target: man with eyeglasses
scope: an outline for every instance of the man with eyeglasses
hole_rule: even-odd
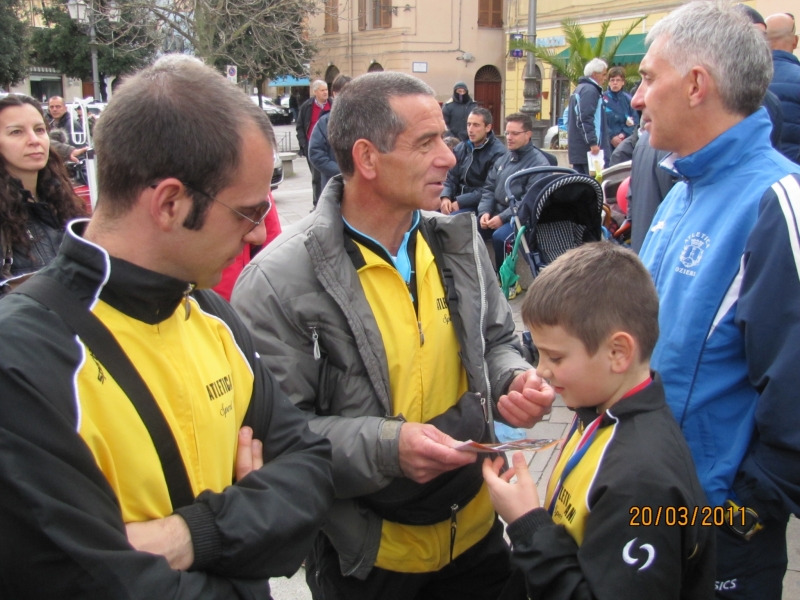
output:
[[[311,432],[302,413],[290,403],[272,375],[257,358],[251,337],[231,307],[210,289],[246,245],[264,242],[275,138],[267,116],[219,74],[191,57],[172,55],[131,77],[115,94],[97,127],[99,199],[92,220],[72,221],[57,259],[0,303],[0,388],[3,392],[0,414],[0,596],[11,598],[269,598],[268,577],[292,575],[300,565],[333,500],[329,441]],[[185,107],[208,114],[215,124],[213,133],[198,124]]]
[[[482,191],[481,199],[478,207],[479,225],[483,232],[490,232],[495,256],[495,263],[497,270],[502,264],[506,239],[513,235],[512,211],[505,189],[505,183],[510,175],[527,168],[549,166],[549,162],[543,153],[531,143],[532,133],[532,121],[529,116],[521,113],[514,113],[506,117],[505,135],[508,152],[497,159],[489,173]],[[513,180],[511,190],[514,197],[520,201],[541,175],[530,175]],[[512,289],[512,296],[517,293]]]
[[[787,12],[769,16],[766,20],[767,28],[767,40],[772,51],[774,73],[769,89],[779,97],[783,113],[783,127],[781,137],[781,153],[800,165],[800,61],[793,53],[798,46],[795,17]]]

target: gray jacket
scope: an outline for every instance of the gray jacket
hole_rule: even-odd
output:
[[[323,529],[339,554],[342,573],[364,579],[373,567],[380,544],[381,518],[358,503],[356,498],[377,491],[402,474],[399,463],[399,432],[402,421],[393,416],[387,361],[381,334],[345,246],[340,204],[343,188],[341,175],[333,177],[322,195],[317,210],[288,229],[244,269],[232,294],[232,303],[255,337],[256,348],[291,400],[309,414],[310,428],[332,440],[334,477],[337,498]],[[452,269],[461,318],[464,324],[462,358],[471,390],[496,402],[516,374],[530,367],[521,357],[510,309],[496,284],[493,269],[472,213],[449,216],[423,212],[422,218],[437,233],[447,265]]]

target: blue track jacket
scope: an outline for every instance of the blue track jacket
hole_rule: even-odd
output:
[[[660,336],[651,364],[662,376],[668,402],[687,439],[705,492],[712,505],[721,505],[728,497],[754,509],[762,517],[786,518],[788,512],[800,513],[800,252],[800,168],[772,148],[769,139],[771,124],[763,107],[695,153],[678,159],[668,155],[659,165],[686,179],[675,185],[657,211],[640,255],[653,277],[660,299]]]

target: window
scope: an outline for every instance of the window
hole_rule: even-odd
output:
[[[366,0],[358,0],[358,30],[362,31],[366,30],[367,26],[367,5]]]
[[[390,0],[372,0],[373,8],[373,19],[372,21],[373,29],[386,28],[391,28],[392,24],[392,12],[393,8]]]
[[[503,0],[479,0],[479,14],[478,23],[479,27],[502,28],[503,24],[502,15]]]
[[[338,25],[338,0],[325,0],[325,18],[324,33],[338,33],[339,30]]]

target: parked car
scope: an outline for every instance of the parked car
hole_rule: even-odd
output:
[[[292,119],[290,111],[288,109],[278,106],[271,100],[264,96],[262,96],[261,101],[262,102],[261,106],[270,119],[271,122],[276,125],[290,124]],[[259,105],[259,100],[258,95],[252,95],[251,98],[255,105]]]
[[[279,156],[277,148],[273,148],[273,155],[274,165],[273,174],[271,182],[271,190],[275,190],[282,183],[284,178],[282,162]]]
[[[559,149],[559,137],[558,133],[559,129],[558,125],[554,125],[548,129],[545,135],[544,141],[543,148],[552,149]]]

